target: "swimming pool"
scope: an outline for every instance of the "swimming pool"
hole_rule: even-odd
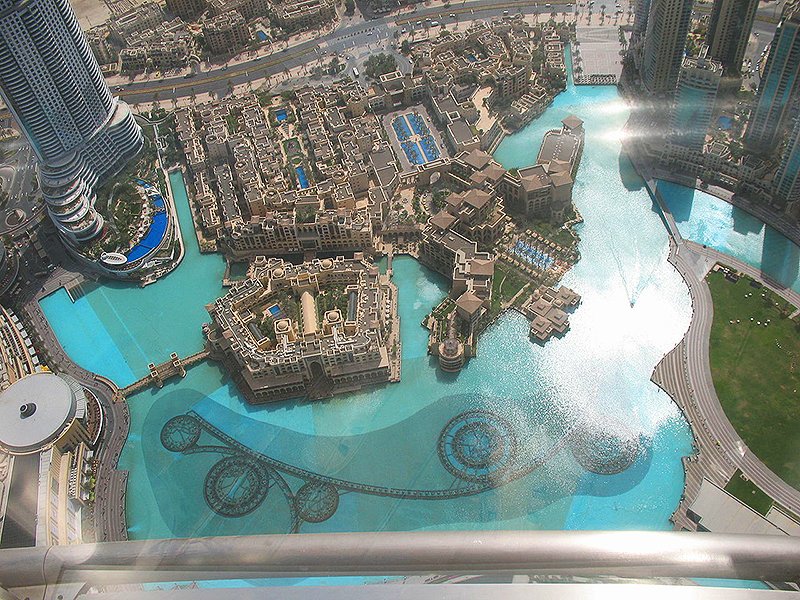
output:
[[[304,168],[303,166],[299,166],[295,168],[295,169],[300,189],[306,189],[310,187],[310,184]]]
[[[546,270],[550,268],[554,262],[553,258],[547,254],[539,250],[520,240],[518,240],[515,245],[511,248],[511,252],[518,256],[527,262],[535,265],[543,270]]]
[[[278,109],[275,113],[276,121],[281,122],[286,121],[288,117],[288,112],[284,109]]]
[[[411,132],[404,116],[402,115],[397,117],[392,121],[392,125],[395,132],[398,138],[398,140],[402,142],[407,140],[411,136]]]

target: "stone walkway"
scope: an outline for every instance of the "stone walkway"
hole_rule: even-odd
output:
[[[69,374],[97,396],[105,416],[105,425],[96,455],[98,461],[93,512],[97,541],[127,541],[127,528],[125,514],[125,495],[127,479],[127,472],[116,469],[121,452],[127,438],[130,424],[130,417],[126,403],[114,401],[119,395],[116,387],[110,380],[96,375],[80,367],[71,360],[62,347],[41,309],[39,300],[60,287],[84,281],[79,272],[59,267],[46,280],[32,283],[25,298],[20,298],[19,311],[24,317],[26,327],[37,339],[37,347],[41,349],[46,363],[54,372]]]
[[[709,360],[709,344],[713,313],[713,302],[709,288],[704,279],[708,271],[717,262],[739,269],[785,297],[797,300],[799,296],[791,290],[777,289],[755,269],[737,260],[692,242],[671,240],[670,262],[678,270],[689,288],[693,307],[692,321],[684,338],[678,346],[665,356],[655,369],[652,380],[669,394],[681,408],[692,428],[696,453],[683,461],[686,468],[686,482],[682,500],[672,519],[677,528],[696,529],[696,524],[687,517],[686,510],[696,500],[703,478],[707,478],[723,488],[737,469],[779,504],[796,513],[800,513],[800,492],[787,484],[754,455],[737,433],[725,414],[714,387]]]

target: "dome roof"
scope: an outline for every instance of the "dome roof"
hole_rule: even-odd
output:
[[[0,394],[0,445],[12,453],[19,454],[31,453],[42,449],[58,439],[75,417],[78,403],[75,393],[67,381],[52,373],[35,373],[16,382]]]

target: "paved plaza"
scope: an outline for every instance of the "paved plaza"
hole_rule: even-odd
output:
[[[621,47],[618,29],[614,27],[578,25],[576,31],[578,45],[573,47],[573,67],[579,66],[581,70],[574,68],[573,75],[575,84],[585,84],[589,83],[615,85],[619,79],[622,71],[622,57],[620,53]]]

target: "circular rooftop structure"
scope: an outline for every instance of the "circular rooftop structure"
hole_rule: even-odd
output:
[[[63,378],[51,373],[35,373],[16,382],[0,394],[0,445],[12,454],[27,454],[41,450],[56,441],[69,427],[76,416],[78,401],[72,388]]]

